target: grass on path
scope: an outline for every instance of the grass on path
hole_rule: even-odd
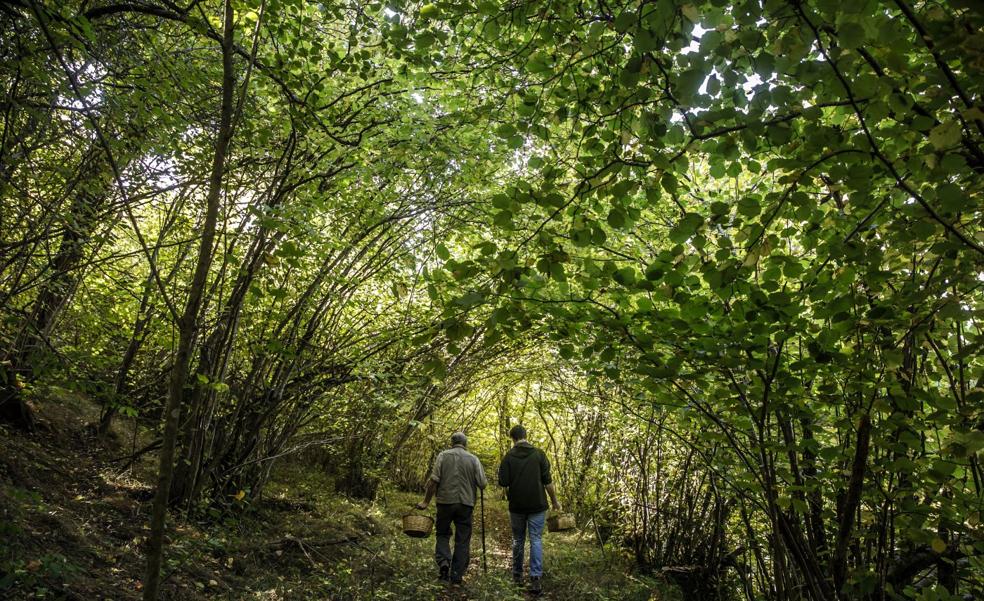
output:
[[[277,587],[285,599],[294,598],[292,587],[301,581],[319,584],[306,592],[316,598],[355,600],[413,599],[428,600],[458,599],[511,601],[530,598],[525,591],[514,586],[510,577],[511,546],[506,503],[500,499],[486,499],[486,537],[488,573],[482,569],[481,520],[478,506],[475,512],[472,543],[472,560],[462,588],[455,591],[437,579],[434,559],[434,535],[424,539],[407,538],[400,530],[400,519],[419,499],[418,495],[387,490],[373,506],[353,503],[317,493],[321,486],[315,485],[310,499],[321,511],[337,520],[360,512],[378,526],[377,533],[352,545],[348,552],[320,565],[320,571]],[[672,588],[664,583],[633,575],[627,559],[602,550],[588,533],[575,531],[570,533],[546,533],[544,537],[544,599],[567,600],[668,601],[678,599]]]

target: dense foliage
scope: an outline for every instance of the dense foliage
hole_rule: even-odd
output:
[[[103,403],[102,436],[122,414],[160,428],[161,470],[146,598],[154,598],[165,507],[184,512],[257,498],[282,456],[319,460],[346,494],[372,498],[383,481],[414,488],[448,432],[467,427],[490,466],[503,451],[508,424],[523,420],[555,459],[565,500],[599,537],[632,554],[641,570],[663,570],[698,599],[956,599],[984,595],[984,471],[979,461],[984,442],[984,15],[972,2],[746,0],[369,2],[280,0],[6,1],[0,3],[3,130],[0,163],[0,414],[27,429],[52,383],[85,392]]]

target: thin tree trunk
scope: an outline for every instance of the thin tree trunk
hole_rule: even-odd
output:
[[[221,382],[237,336],[239,321],[249,288],[262,268],[261,258],[273,247],[266,228],[261,228],[232,289],[230,297],[218,318],[214,329],[202,343],[199,356],[198,373],[208,378],[208,383],[194,383],[188,407],[188,417],[182,437],[183,458],[176,470],[176,477],[172,487],[172,498],[178,503],[186,503],[190,506],[196,498],[206,475],[202,465],[208,461],[206,454],[206,438],[209,434],[209,417],[212,412],[215,399],[214,383]]]
[[[869,415],[864,415],[861,419],[858,430],[856,447],[851,474],[839,520],[837,537],[831,559],[831,571],[838,596],[842,597],[842,591],[847,575],[847,552],[854,526],[856,512],[860,506],[861,496],[870,446],[871,422]]]
[[[118,411],[119,401],[127,390],[130,371],[136,361],[137,355],[148,335],[148,327],[152,321],[155,307],[150,298],[153,288],[153,275],[148,275],[128,345],[114,379],[113,402],[105,407],[100,418],[97,430],[98,436],[105,436],[112,426],[113,420]],[[185,258],[185,253],[181,253],[174,268],[166,280],[168,283],[176,275]]]
[[[148,542],[147,563],[143,597],[144,601],[156,601],[159,594],[164,532],[169,495],[174,469],[173,461],[182,399],[187,379],[203,294],[213,257],[213,248],[216,232],[223,176],[227,152],[231,141],[234,85],[233,60],[234,45],[233,28],[233,11],[230,0],[225,1],[222,49],[223,71],[220,122],[209,183],[205,216],[197,261],[186,305],[179,322],[179,337],[169,385],[168,397],[164,413],[165,421],[157,486],[152,508],[151,531]]]

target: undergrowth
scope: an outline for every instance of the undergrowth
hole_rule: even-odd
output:
[[[451,592],[437,578],[433,558],[434,536],[416,540],[401,533],[401,518],[420,497],[384,486],[373,503],[348,499],[335,492],[334,482],[316,469],[301,463],[281,464],[262,498],[250,504],[234,504],[196,520],[172,519],[164,573],[163,598],[171,601],[212,600],[405,600],[463,599],[507,601],[524,599],[525,593],[510,582],[508,514],[500,494],[490,488],[486,505],[487,573],[482,568],[482,531],[479,507],[475,512],[471,567],[462,590]],[[117,437],[118,443],[98,442],[85,434],[84,412],[49,413],[48,432],[28,435],[8,430],[0,431],[0,599],[139,600],[154,459],[150,454],[122,473],[111,459],[125,454],[133,439],[130,432]],[[545,535],[545,599],[596,601],[677,600],[666,584],[633,574],[629,560],[611,548],[602,550],[589,533],[576,532]]]

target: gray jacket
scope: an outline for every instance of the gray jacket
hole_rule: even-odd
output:
[[[487,480],[482,466],[478,458],[463,447],[456,445],[450,449],[444,450],[437,457],[430,477],[437,485],[436,502],[440,504],[453,504],[458,503],[469,506],[475,506],[476,488],[484,489],[487,485]]]

